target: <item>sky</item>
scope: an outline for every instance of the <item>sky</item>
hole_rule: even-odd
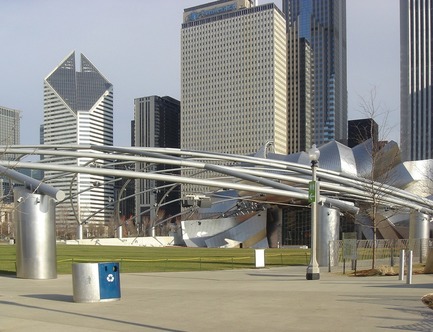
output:
[[[130,123],[134,115],[133,99],[150,95],[169,96],[180,100],[180,33],[183,9],[209,2],[204,0],[32,0],[0,0],[0,43],[2,50],[0,54],[0,106],[21,110],[21,145],[39,144],[39,127],[43,122],[43,80],[73,51],[84,54],[114,86],[114,145],[119,146],[130,146]],[[399,0],[347,0],[347,55],[349,120],[367,117],[360,107],[362,98],[369,100],[372,90],[376,93],[375,106],[385,115],[377,118],[382,139],[399,141],[400,68],[399,63]],[[273,2],[269,0],[259,0],[259,4]],[[276,0],[276,5],[281,8],[281,0]]]

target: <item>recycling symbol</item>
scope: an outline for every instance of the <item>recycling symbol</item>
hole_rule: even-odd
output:
[[[108,274],[106,279],[107,279],[108,282],[113,282],[115,278],[114,278],[113,274]]]

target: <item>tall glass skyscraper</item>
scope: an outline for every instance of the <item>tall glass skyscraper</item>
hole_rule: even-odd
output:
[[[433,59],[432,46],[432,27],[433,4],[431,0],[400,0],[400,25],[401,69],[401,124],[400,142],[403,160],[420,160],[433,158],[433,107],[432,100],[433,96],[432,85],[432,63]]]
[[[75,52],[72,52],[44,79],[44,145],[113,145],[113,86],[96,68],[85,56],[81,54],[81,71],[76,71]],[[113,186],[105,184],[108,179],[104,177],[84,174],[73,175],[69,174],[60,174],[48,170],[45,174],[46,182],[64,191],[71,196],[71,200],[66,203],[59,205],[57,216],[58,222],[68,222],[73,221],[102,223],[107,221],[112,215],[112,210],[103,208],[113,199]],[[47,155],[43,158],[46,163],[53,162],[60,164],[75,166],[81,166],[88,165],[97,167],[99,163],[105,162],[82,157],[76,158],[61,158]],[[74,208],[71,212],[71,201],[72,201]]]
[[[288,56],[287,60],[288,72],[287,80],[288,84],[287,96],[288,136],[288,153],[296,153],[302,151],[307,151],[312,146],[314,139],[314,64],[312,51],[309,42],[304,38],[299,38],[297,26],[288,27],[287,39],[288,45]]]
[[[347,95],[346,27],[346,0],[283,0],[283,9],[288,27],[297,26],[299,37],[305,39],[310,46],[313,53],[314,65],[314,143],[319,145],[334,140],[347,143],[347,122],[348,118]]]

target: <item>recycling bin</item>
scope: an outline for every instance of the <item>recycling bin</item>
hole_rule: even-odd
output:
[[[111,262],[105,262],[101,263],[74,263],[72,266],[73,298],[74,302],[100,302],[120,300],[120,278],[119,263]]]

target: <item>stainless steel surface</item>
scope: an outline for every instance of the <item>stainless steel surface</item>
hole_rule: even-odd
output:
[[[99,272],[98,267],[98,263],[76,263],[72,265],[72,276],[73,294],[73,298],[74,302],[99,302],[100,300]]]
[[[16,212],[16,263],[17,277],[31,279],[52,279],[57,278],[56,243],[55,218],[55,200],[47,195],[33,194],[23,187],[16,187],[14,190],[14,196]]]

